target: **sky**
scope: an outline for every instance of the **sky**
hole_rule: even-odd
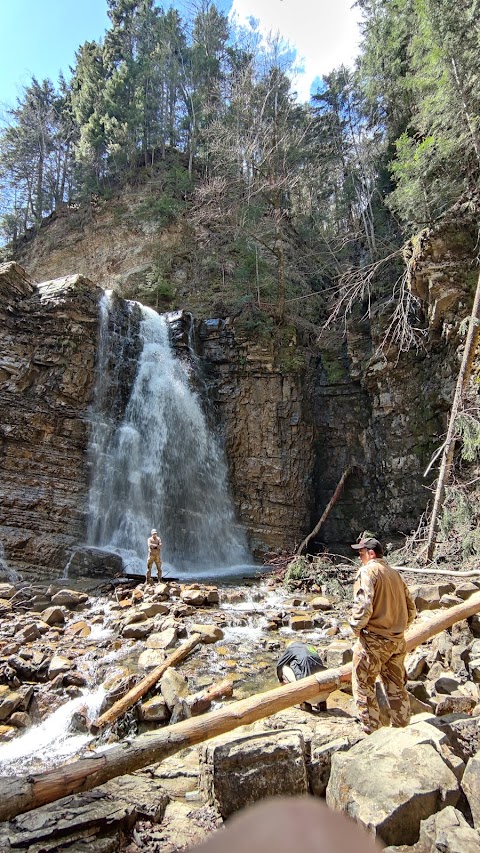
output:
[[[28,85],[33,74],[41,81],[48,77],[56,85],[60,70],[69,78],[76,51],[85,40],[101,40],[109,23],[106,0],[0,0],[0,112],[14,105],[23,85]],[[358,42],[358,11],[350,8],[355,0],[219,0],[218,7],[236,17],[239,22],[245,24],[251,16],[257,19],[262,33],[280,33],[297,51],[297,60],[303,61],[304,73],[295,80],[299,100],[307,100],[314,80],[343,63],[353,64]],[[167,0],[159,1],[156,5],[176,5],[181,12],[193,4],[188,0],[179,0],[172,4]]]

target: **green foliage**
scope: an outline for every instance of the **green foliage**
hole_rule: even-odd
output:
[[[179,215],[182,209],[182,204],[177,200],[165,194],[157,196],[150,196],[141,203],[137,208],[135,212],[135,217],[141,220],[152,220],[158,222],[159,225],[166,226],[175,221]]]
[[[480,420],[467,413],[459,413],[456,419],[456,428],[460,437],[462,442],[461,453],[462,458],[465,462],[470,463],[480,460]]]

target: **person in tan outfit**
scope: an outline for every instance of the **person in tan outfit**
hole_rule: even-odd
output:
[[[146,579],[147,583],[152,583],[152,565],[155,564],[157,569],[157,580],[160,582],[162,575],[161,546],[162,542],[157,533],[157,529],[151,529],[151,535],[147,541],[148,553]]]
[[[380,676],[388,699],[391,726],[402,727],[408,725],[410,718],[410,704],[406,688],[405,658],[406,652],[404,632],[414,620],[416,613],[415,605],[407,586],[398,571],[391,567],[383,557],[383,547],[375,537],[363,534],[351,548],[357,551],[362,564],[354,581],[354,603],[349,623],[357,639],[354,649],[352,676],[353,693],[360,722],[365,732],[369,733],[381,727],[380,713],[375,690],[376,678]]]

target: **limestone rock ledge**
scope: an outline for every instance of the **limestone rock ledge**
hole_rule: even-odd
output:
[[[0,539],[4,547],[6,564],[23,575],[35,578],[61,576],[69,556],[69,548],[84,537],[85,529],[85,505],[88,481],[86,458],[88,406],[91,401],[95,378],[95,357],[98,333],[98,303],[103,291],[83,276],[77,275],[37,284],[30,280],[23,269],[14,263],[0,265],[0,510]]]

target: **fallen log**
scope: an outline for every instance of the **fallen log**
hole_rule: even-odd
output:
[[[197,716],[204,713],[209,709],[213,701],[230,697],[233,693],[233,682],[229,679],[225,679],[220,682],[214,684],[207,688],[187,697],[185,701],[191,716]]]
[[[163,760],[185,748],[251,723],[304,701],[315,701],[351,680],[352,663],[348,663],[336,669],[326,670],[300,680],[230,704],[202,716],[190,718],[156,732],[143,734],[130,743],[124,742],[102,754],[97,754],[46,772],[19,777],[0,777],[0,820],[9,820],[17,815],[71,794],[89,790],[117,776],[126,774]],[[408,652],[458,621],[468,618],[480,611],[480,592],[471,596],[469,600],[432,616],[429,620],[411,627],[406,636]]]
[[[103,714],[90,724],[91,733],[96,734],[104,727],[113,723],[131,707],[155,685],[168,668],[175,665],[185,658],[197,645],[204,641],[203,635],[193,634],[183,643],[157,667],[149,673],[123,696],[118,700]]]

